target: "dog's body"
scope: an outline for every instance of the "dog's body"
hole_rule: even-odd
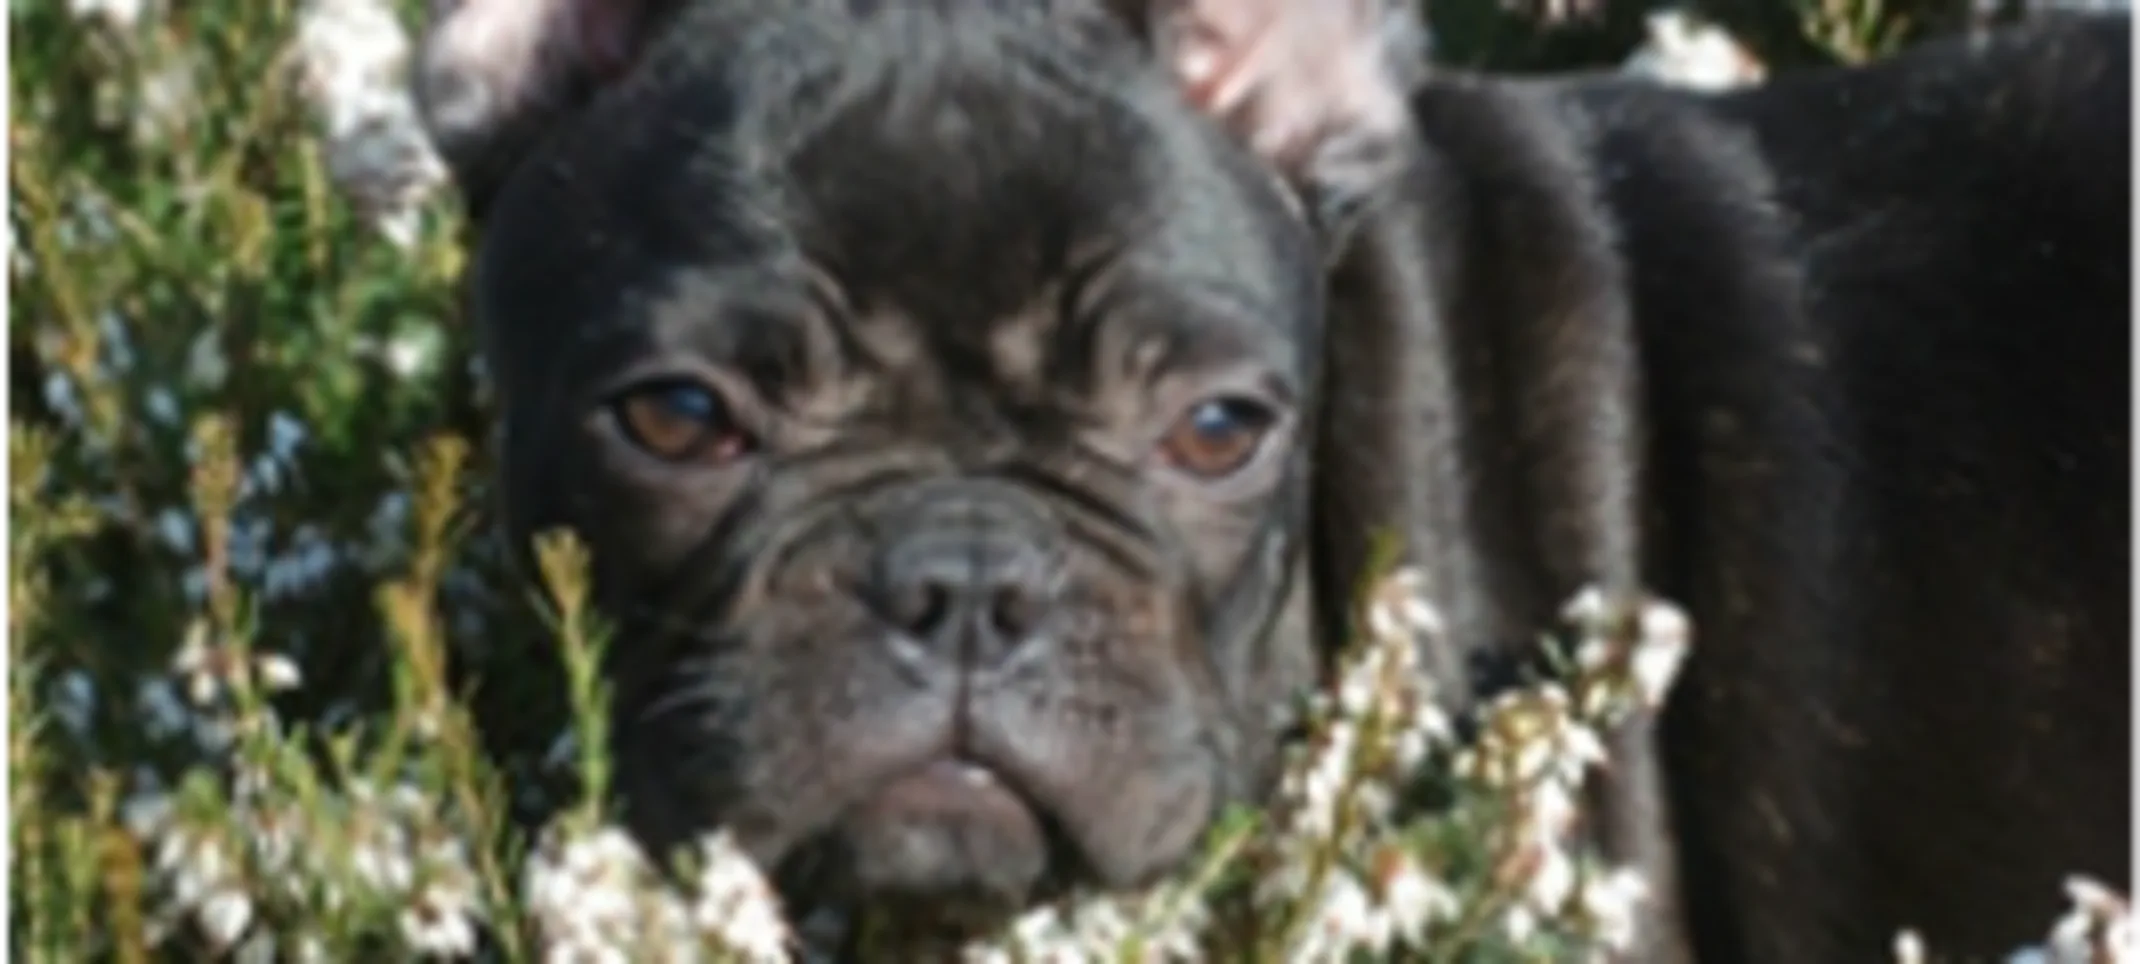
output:
[[[1640,583],[1689,607],[1697,650],[1664,721],[1662,759],[1691,932],[1703,960],[1830,961],[1874,959],[1901,926],[1920,926],[1953,953],[1991,955],[2055,911],[2059,876],[2081,869],[2121,881],[2129,869],[2129,243],[2128,36],[2119,24],[1940,44],[1867,69],[1786,75],[1764,88],[1713,99],[1606,81],[1431,86],[1415,100],[1431,163],[1396,250],[1427,244],[1433,256],[1380,254],[1384,272],[1431,265],[1435,308],[1413,324],[1443,328],[1454,345],[1369,379],[1401,354],[1379,347],[1333,363],[1362,410],[1339,421],[1389,433],[1330,446],[1324,464],[1363,460],[1332,475],[1353,480],[1422,432],[1388,420],[1387,400],[1444,377],[1470,440],[1450,469],[1469,498],[1422,533],[1468,528],[1451,581],[1475,587],[1497,638],[1525,640],[1555,599],[1638,551]],[[1639,376],[1637,484],[1595,443],[1598,361],[1627,338]],[[1554,531],[1554,509],[1601,504],[1567,487],[1640,492],[1642,525],[1597,513]],[[1606,810],[1653,807],[1638,785]],[[1645,849],[1639,827],[1615,827],[1626,847]],[[1576,418],[1578,444],[1554,434]]]
[[[1066,883],[1131,884],[1171,868],[1220,804],[1263,792],[1285,706],[1341,623],[1375,533],[1399,534],[1452,630],[1429,662],[1456,693],[1475,654],[1521,652],[1577,587],[1665,594],[1694,617],[1697,652],[1658,732],[1636,725],[1599,800],[1604,842],[1647,865],[1687,924],[1654,926],[1645,960],[1808,961],[1872,959],[1903,926],[1964,954],[2002,951],[2041,930],[2064,873],[2128,871],[2128,47],[2124,22],[2056,27],[1709,99],[1600,79],[1548,83],[1409,77],[1399,16],[1372,2],[1116,2],[708,0],[679,8],[600,0],[451,10],[426,45],[430,118],[484,224],[475,295],[504,406],[508,511],[517,530],[568,523],[593,544],[602,603],[621,619],[619,773],[638,832],[657,845],[720,821],[801,894],[1023,902]]]

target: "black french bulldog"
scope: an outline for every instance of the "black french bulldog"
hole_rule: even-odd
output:
[[[1599,790],[1599,837],[1662,882],[1642,960],[1826,962],[1880,959],[1900,927],[1960,954],[2001,953],[2042,933],[2066,873],[2129,873],[2129,22],[2052,18],[2006,34],[1933,43],[1870,68],[1790,74],[1754,91],[1705,97],[1602,76],[1525,82],[1426,70],[1413,15],[1386,0],[439,0],[418,77],[429,121],[481,229],[469,290],[501,404],[505,511],[515,533],[567,524],[591,545],[600,604],[623,628],[616,655],[618,777],[633,830],[654,847],[724,824],[804,902],[854,897],[1023,904],[1067,885],[1131,886],[1174,868],[1220,806],[1267,790],[1291,693],[1311,684],[1378,531],[1400,535],[1453,630],[1429,660],[1456,690],[1473,654],[1521,650],[1583,584],[1683,603],[1697,649],[1659,725],[1619,735],[1628,761]]]

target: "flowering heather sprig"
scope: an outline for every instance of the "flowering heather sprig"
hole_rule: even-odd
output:
[[[608,726],[610,693],[600,673],[607,641],[606,629],[591,610],[587,548],[568,530],[539,534],[534,543],[535,560],[547,598],[538,601],[557,639],[565,668],[575,728],[573,735],[583,799],[581,805],[549,824],[523,866],[520,899],[536,932],[542,961],[777,962],[788,960],[793,938],[776,895],[756,865],[721,831],[700,839],[673,876],[663,874],[622,829],[607,824],[605,810],[609,794]]]
[[[1646,41],[1621,64],[1623,72],[1674,86],[1705,91],[1718,91],[1763,83],[1769,73],[1765,64],[1742,42],[1720,26],[1705,21],[1686,9],[1667,8],[1652,11],[1645,16]]]
[[[2131,904],[2127,899],[2102,883],[2086,877],[2074,876],[2063,882],[2070,904],[2068,911],[2052,927],[2045,945],[2018,951],[2008,957],[2007,964],[2126,964],[2140,959],[2140,940],[2136,940]]]
[[[1309,739],[1297,749],[1280,784],[1272,812],[1274,822],[1248,857],[1258,879],[1250,896],[1277,928],[1267,938],[1285,949],[1285,960],[1340,959],[1355,950],[1384,955],[1399,947],[1418,946],[1437,925],[1456,919],[1458,899],[1451,885],[1390,826],[1401,799],[1431,755],[1449,750],[1453,728],[1437,702],[1432,679],[1420,666],[1419,653],[1444,628],[1438,611],[1426,600],[1419,573],[1400,569],[1373,587],[1361,612],[1363,633],[1342,658],[1332,690],[1309,697]]]
[[[549,827],[527,861],[521,898],[539,934],[538,946],[544,962],[637,961],[677,964],[702,961],[768,963],[787,961],[793,940],[775,895],[755,865],[722,833],[702,840],[680,883],[664,878],[623,831],[607,827],[580,834],[577,820],[563,820]]]
[[[175,798],[155,791],[139,794],[127,807],[127,824],[152,854],[148,884],[159,910],[152,927],[151,943],[163,943],[189,926],[214,949],[302,955],[302,948],[323,946],[329,920],[374,917],[392,927],[406,951],[444,958],[471,955],[486,915],[464,833],[440,816],[440,807],[414,786],[402,785],[383,792],[359,779],[338,796],[310,795],[261,773],[240,771],[226,798],[197,783]]]
[[[148,938],[155,945],[185,934],[238,960],[323,959],[329,945],[361,936],[416,955],[450,959],[475,953],[479,931],[497,916],[499,901],[483,893],[486,846],[479,801],[465,796],[451,803],[434,799],[438,780],[421,780],[423,767],[403,767],[400,748],[357,765],[355,736],[328,737],[332,765],[323,767],[284,725],[264,696],[301,683],[294,661],[253,647],[243,590],[228,576],[230,521],[240,492],[236,437],[227,421],[207,418],[195,429],[194,504],[200,523],[207,610],[193,624],[173,664],[203,726],[234,737],[219,773],[196,768],[175,795],[147,786],[127,806],[129,828],[149,853],[145,887],[154,907]],[[397,585],[409,599],[429,595],[436,577],[421,570],[410,583]],[[451,475],[455,462],[425,459],[427,483]],[[443,545],[442,525],[418,534],[427,558]],[[403,651],[407,663],[425,664],[426,649],[418,639]],[[450,500],[431,490],[430,515],[450,513]],[[414,698],[403,707],[404,716],[428,704]]]

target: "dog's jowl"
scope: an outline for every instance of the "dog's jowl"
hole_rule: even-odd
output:
[[[615,643],[619,783],[633,831],[655,848],[725,825],[801,905],[865,898],[1000,912],[1073,886],[1129,887],[1175,869],[1220,808],[1267,791],[1292,695],[1312,683],[1378,532],[1398,534],[1452,628],[1428,663],[1458,692],[1474,655],[1519,652],[1581,585],[1671,597],[1692,615],[1697,651],[1656,729],[1636,728],[1599,803],[1599,837],[1666,883],[1643,960],[1872,961],[1902,927],[1961,954],[1995,954],[2040,934],[2067,874],[2129,872],[2129,35],[2125,20],[2051,20],[2002,35],[1937,42],[1866,68],[1787,74],[1754,91],[1703,97],[1605,79],[1499,80],[1427,70],[1412,12],[1382,0],[464,0],[439,3],[420,66],[427,116],[481,228],[469,291],[501,402],[504,511],[516,534],[565,524],[588,540]]]

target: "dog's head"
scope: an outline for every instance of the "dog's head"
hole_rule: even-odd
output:
[[[418,68],[427,117],[481,225],[470,294],[503,410],[506,512],[517,533],[566,524],[590,544],[599,601],[613,621],[619,776],[633,828],[657,846],[717,824],[811,891],[1019,904],[1062,882],[1133,885],[1179,862],[1221,805],[1257,793],[1273,759],[1279,711],[1313,666],[1296,586],[1322,334],[1325,255],[1404,147],[1407,17],[1381,0],[701,0],[459,0],[437,10]]]

